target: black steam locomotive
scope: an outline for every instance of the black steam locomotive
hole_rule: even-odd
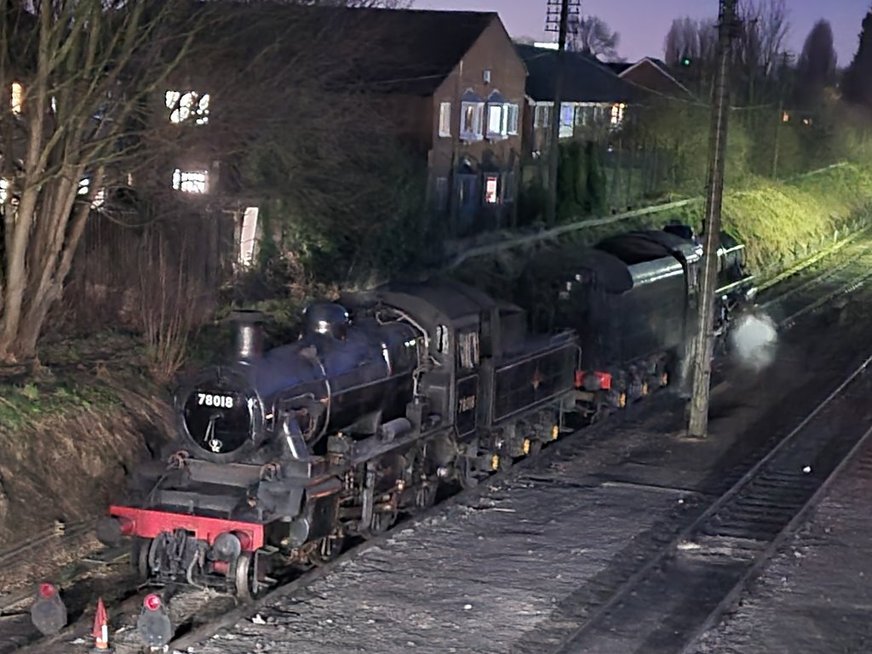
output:
[[[538,336],[527,333],[524,311],[457,283],[439,282],[419,285],[392,285],[336,303],[311,305],[305,312],[305,331],[299,342],[263,351],[261,331],[253,320],[239,322],[237,360],[202,372],[178,397],[179,440],[167,457],[137,470],[132,494],[126,504],[111,507],[98,532],[104,543],[134,537],[134,556],[141,573],[150,578],[221,587],[249,597],[267,586],[272,567],[324,562],[339,552],[344,537],[382,532],[390,527],[400,513],[432,505],[439,482],[454,479],[467,486],[559,436],[566,408],[571,406],[579,354],[575,335],[568,331]]]
[[[609,237],[592,248],[554,247],[526,268],[516,289],[515,301],[529,310],[532,329],[545,332],[557,329],[572,329],[579,335],[583,362],[577,376],[580,410],[594,418],[646,395],[651,389],[669,384],[671,374],[686,378],[690,352],[686,349],[693,339],[699,307],[703,248],[685,225],[671,225],[661,230],[641,230]],[[753,298],[752,277],[745,272],[744,246],[726,233],[721,235],[714,328],[720,352],[725,349],[727,330],[734,312]]]
[[[298,565],[320,564],[338,555],[346,538],[386,531],[400,514],[432,506],[443,482],[469,486],[559,437],[578,414],[596,417],[646,394],[652,387],[666,385],[687,338],[684,323],[695,312],[701,250],[692,240],[668,231],[624,234],[581,253],[567,249],[528,271],[515,304],[497,300],[472,287],[445,280],[414,284],[392,284],[333,303],[311,304],[304,313],[304,332],[297,342],[266,350],[257,314],[242,314],[236,321],[237,344],[233,360],[201,372],[177,394],[178,437],[160,458],[137,469],[126,502],[111,506],[97,533],[105,543],[133,541],[133,559],[144,578],[220,588],[249,598],[272,584],[274,571]],[[743,272],[740,245],[721,252],[725,304],[750,282]]]

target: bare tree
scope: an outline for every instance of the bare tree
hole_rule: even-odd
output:
[[[741,0],[738,7],[739,25],[733,52],[735,70],[735,97],[746,102],[758,98],[763,92],[772,94],[773,80],[780,62],[789,28],[785,0]],[[689,62],[684,77],[695,84],[704,96],[713,78],[717,38],[716,19],[695,20],[685,17],[673,21],[664,43],[666,61],[669,65],[681,67],[683,61]]]
[[[611,29],[605,21],[596,16],[572,18],[568,28],[568,41],[569,49],[612,60],[617,60],[617,48],[620,38],[619,34]]]
[[[821,19],[813,27],[806,39],[797,66],[797,100],[801,106],[810,106],[817,103],[821,99],[824,89],[835,84],[837,57],[834,47],[834,41],[832,29],[828,21]]]
[[[716,64],[717,36],[716,20],[710,19],[696,20],[688,17],[674,19],[665,39],[664,47],[666,64],[676,70],[685,83],[697,90],[702,96],[706,96],[714,77]]]
[[[683,60],[697,57],[700,51],[698,22],[688,17],[681,17],[673,20],[664,42],[664,54],[665,62],[671,66],[678,66]]]
[[[762,7],[759,13],[758,24],[760,55],[760,63],[764,76],[770,77],[781,60],[785,47],[785,43],[790,31],[790,25],[785,0],[768,0]]]
[[[177,31],[176,10],[181,3],[148,3],[143,0],[0,0],[0,75],[4,104],[0,113],[4,178],[10,181],[4,209],[5,245],[0,313],[0,359],[9,361],[32,358],[50,308],[59,300],[85,225],[103,187],[122,170],[131,153],[126,149],[143,104],[186,54],[193,28]]]

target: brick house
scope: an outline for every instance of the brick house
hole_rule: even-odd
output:
[[[497,13],[483,12],[367,9],[356,11],[380,28],[364,60],[359,63],[363,80],[370,91],[379,97],[370,100],[381,103],[397,117],[397,126],[403,136],[428,163],[428,201],[435,215],[450,220],[449,234],[459,235],[510,225],[514,215],[522,142],[526,69]],[[367,20],[358,23],[363,29]]]
[[[339,41],[368,44],[348,57],[341,81],[366,107],[361,108],[391,119],[393,130],[428,168],[427,189],[422,189],[436,218],[447,221],[447,233],[457,235],[508,225],[513,220],[520,163],[526,69],[497,13],[481,12],[378,9],[326,9],[291,7],[282,9],[278,16],[301,12],[322,17],[331,23],[319,48],[335,49]],[[173,187],[200,193],[217,178],[202,166],[190,165],[174,172]],[[169,112],[183,106],[186,122],[208,120],[208,97],[166,97]]]
[[[578,52],[564,52],[565,64],[561,100],[559,138],[564,139],[578,138],[600,140],[621,126],[627,106],[639,99],[639,91],[589,55]],[[554,107],[558,53],[552,49],[519,44],[515,47],[527,67],[526,101],[527,109],[524,127],[525,154],[537,158],[548,148]]]

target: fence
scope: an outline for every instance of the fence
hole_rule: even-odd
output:
[[[163,311],[178,305],[180,293],[190,296],[183,299],[205,314],[215,302],[220,288],[231,279],[235,248],[237,227],[233,215],[221,212],[207,211],[199,215],[192,213],[135,225],[108,213],[95,212],[86,227],[64,295],[64,300],[57,312],[55,323],[68,331],[92,333],[102,328],[120,326],[139,330],[143,327],[145,304],[163,303]]]
[[[446,266],[447,270],[454,269],[464,262],[477,257],[492,255],[512,249],[555,239],[563,235],[582,230],[630,220],[654,214],[664,213],[704,201],[702,197],[694,197],[677,201],[658,204],[605,217],[596,217],[573,222],[528,234],[513,236],[500,241],[469,248],[455,255]],[[797,178],[819,174],[837,167],[845,166],[845,161],[796,175]]]

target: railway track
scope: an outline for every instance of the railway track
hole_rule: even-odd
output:
[[[872,261],[872,245],[865,239],[845,239],[842,246],[832,252],[827,260],[828,265],[819,271],[817,268],[821,261],[816,261],[812,264],[795,270],[792,275],[779,281],[777,286],[768,286],[761,291],[758,298],[757,307],[770,315],[778,322],[789,325],[801,316],[822,306],[847,290],[852,290],[852,284],[864,284],[870,276],[868,267]]]
[[[213,593],[186,589],[166,589],[172,600],[169,604],[174,623],[178,626],[173,647],[182,650],[211,632],[213,621],[220,616],[223,623],[252,612],[258,606],[299,590],[334,569],[347,559],[380,542],[377,538],[363,543],[331,564],[305,573],[267,595],[253,605],[246,605],[233,610],[233,601]],[[798,311],[802,314],[818,308],[835,297],[859,288],[871,274],[863,274],[872,268],[872,253],[868,246],[848,242],[837,251],[847,258],[846,262],[839,261],[836,274],[829,274],[827,270],[817,277],[802,280],[786,293],[766,300],[766,307],[777,307],[779,300],[791,300],[794,310],[786,312],[790,321],[795,320]],[[89,620],[80,620],[55,637],[39,638],[35,631],[15,638],[18,644],[30,643],[23,649],[8,649],[6,633],[10,619],[22,620],[27,616],[23,604],[30,598],[31,591],[26,594],[19,593],[4,603],[0,598],[0,653],[8,651],[43,652],[47,647],[87,636],[90,632]],[[117,592],[105,599],[111,600],[110,619],[115,629],[124,617],[137,614],[145,592],[138,589],[128,576],[113,571],[127,559],[123,553],[102,549],[89,557],[120,584],[113,589]],[[93,571],[94,565],[85,565],[57,580],[67,595],[83,595],[76,588],[80,576],[85,576]],[[826,280],[835,280],[834,288],[810,303],[808,295],[820,290],[824,281],[818,281],[823,275]],[[131,634],[131,643],[120,642],[118,652],[140,652]],[[75,608],[71,613],[71,618],[82,617],[88,609],[83,605]],[[850,281],[838,283],[840,275],[845,275]],[[408,527],[410,522],[401,522],[398,527]],[[868,255],[871,260],[864,263],[863,254]],[[426,518],[430,512],[419,515],[418,519]],[[94,596],[86,600],[93,604]],[[430,511],[445,506],[441,504]],[[658,547],[664,545],[661,538]],[[501,474],[491,478],[497,480]]]
[[[594,652],[600,654],[639,652],[650,654],[683,652],[731,606],[748,582],[772,555],[782,541],[797,528],[834,479],[864,445],[872,441],[872,410],[867,406],[872,380],[866,373],[872,363],[870,356],[775,448],[615,591],[605,602],[591,612],[580,627],[554,651],[559,654]]]

